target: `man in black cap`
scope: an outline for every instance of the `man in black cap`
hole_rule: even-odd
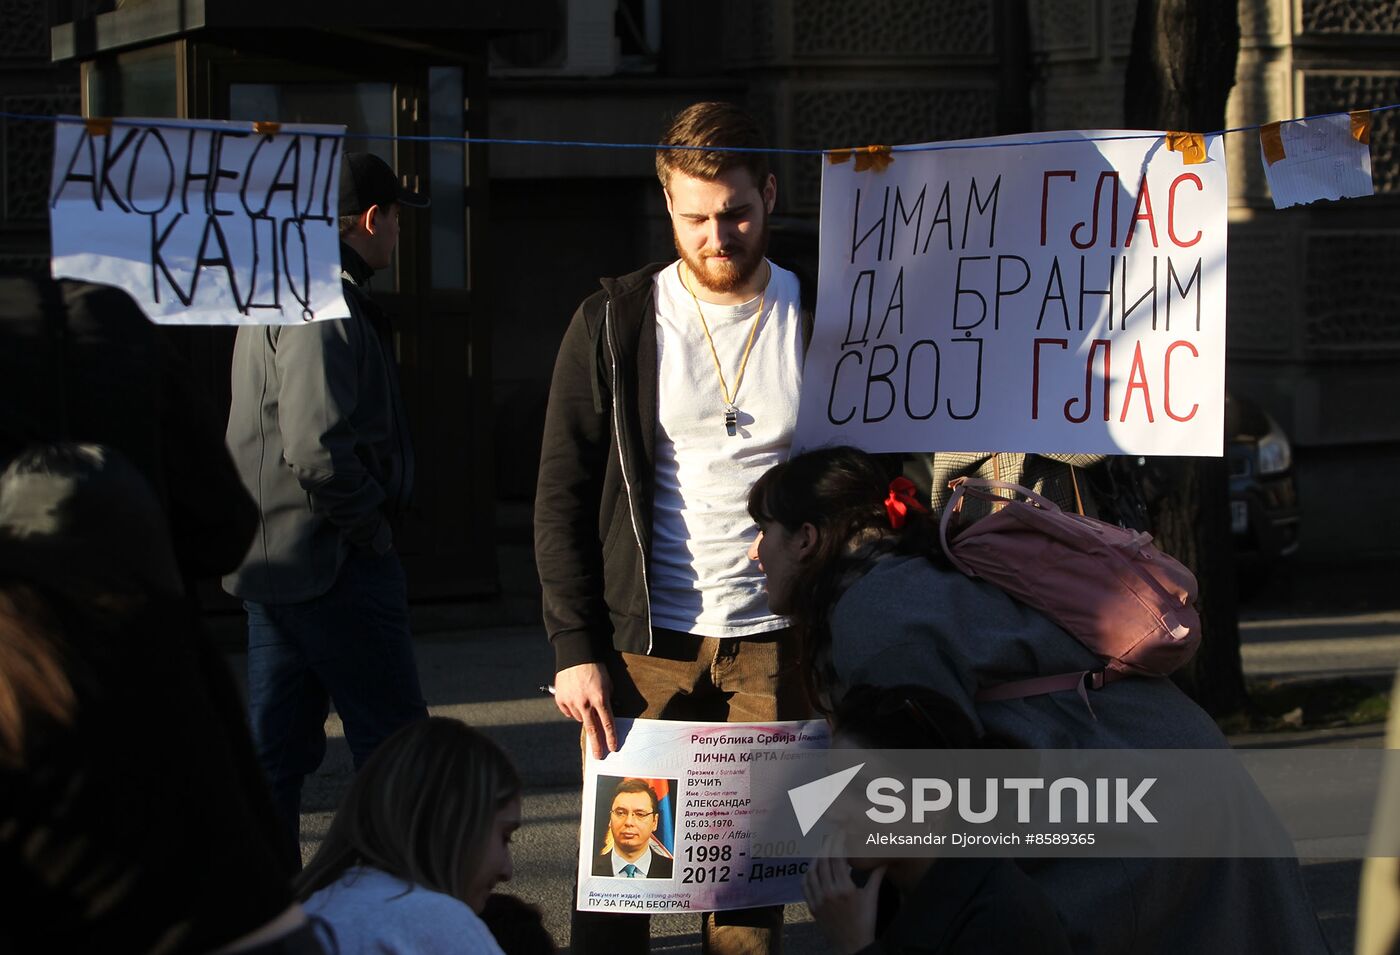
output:
[[[232,365],[232,401],[226,437],[242,477],[261,511],[259,532],[242,566],[223,580],[226,591],[244,600],[249,630],[248,690],[252,733],[288,837],[287,850],[299,864],[300,791],[304,777],[318,767],[325,753],[324,722],[333,699],[358,769],[378,744],[400,726],[427,715],[411,643],[403,569],[393,547],[392,523],[409,497],[413,476],[413,459],[389,322],[365,288],[374,271],[389,266],[398,237],[401,206],[426,207],[427,199],[403,188],[388,164],[372,154],[346,153],[342,162],[339,199],[342,277],[350,318],[297,325],[239,327]]]

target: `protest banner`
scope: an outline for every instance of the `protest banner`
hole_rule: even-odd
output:
[[[790,857],[797,845],[785,847],[763,837],[769,813],[791,812],[786,803],[758,806],[750,796],[751,772],[756,765],[794,759],[799,753],[824,750],[829,744],[828,728],[823,720],[752,724],[726,723],[716,724],[638,719],[616,721],[622,745],[602,760],[586,757],[578,865],[577,907],[580,911],[643,912],[689,911],[702,912],[797,902],[802,898],[801,879],[807,860]]]
[[[799,448],[842,443],[873,451],[992,451],[1220,455],[1223,441],[1227,180],[1222,138],[1172,134],[1175,152],[1164,134],[1082,131],[967,141],[958,148],[893,152],[891,164],[827,164],[822,183],[819,283],[815,327],[806,362],[795,443]]]
[[[337,215],[339,176],[344,127],[319,125],[277,126],[160,119],[57,123],[50,198],[53,275],[110,284],[127,290],[155,323],[192,325],[281,324],[349,317],[341,287]]]

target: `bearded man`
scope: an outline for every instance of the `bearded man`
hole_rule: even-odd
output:
[[[656,163],[680,259],[602,282],[575,312],[559,351],[549,396],[535,510],[535,554],[541,579],[545,624],[556,655],[556,702],[562,714],[581,722],[596,757],[617,748],[613,716],[746,723],[802,718],[808,713],[786,620],[767,608],[762,574],[745,553],[758,531],[746,513],[746,495],[759,474],[787,458],[796,417],[810,313],[803,307],[798,278],[764,257],[777,190],[756,121],[731,103],[695,103],[675,117],[660,141]],[[701,932],[706,953],[777,951],[781,925],[780,907],[706,915]],[[648,917],[575,912],[571,946],[576,953],[647,951]]]

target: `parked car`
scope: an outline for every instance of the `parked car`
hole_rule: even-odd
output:
[[[1293,472],[1291,442],[1276,421],[1258,405],[1246,398],[1227,392],[1225,410],[1226,455],[1229,474],[1231,522],[1237,558],[1244,562],[1263,564],[1272,563],[1295,552],[1299,542],[1299,508]]]

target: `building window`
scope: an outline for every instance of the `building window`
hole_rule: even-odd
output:
[[[113,116],[169,118],[179,117],[179,74],[177,45],[173,43],[156,47],[101,56],[85,65],[87,115],[107,117]]]

